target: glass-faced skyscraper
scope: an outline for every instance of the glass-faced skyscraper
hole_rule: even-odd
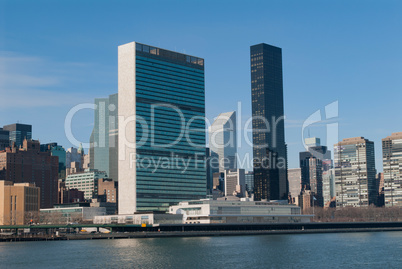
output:
[[[0,128],[0,151],[5,149],[5,148],[9,146],[10,139],[9,138],[9,131],[7,130],[2,129],[4,128]]]
[[[211,126],[209,130],[209,146],[211,152],[217,155],[217,160],[215,160],[219,162],[219,168],[212,172],[223,172],[228,169],[237,169],[237,160],[236,156],[237,152],[236,122],[236,111],[231,112],[221,113],[215,120]]]
[[[283,77],[282,76],[282,53],[281,48],[262,43],[257,45],[251,46],[250,50],[251,56],[251,74],[253,130],[254,186],[255,200],[265,200],[288,199],[287,160],[287,150],[285,142],[284,125]]]
[[[131,214],[137,211],[166,211],[170,205],[176,204],[181,201],[198,199],[206,197],[205,134],[205,104],[204,59],[133,42],[118,47],[118,63],[119,143],[119,214]]]
[[[91,136],[90,151],[90,167],[93,169],[104,172],[109,176],[109,98],[95,98],[94,125],[93,132]]]
[[[118,126],[117,122],[118,104],[118,94],[114,94],[106,98],[95,98],[94,125],[90,140],[90,168],[100,171],[106,172],[107,176],[115,181],[118,181]]]
[[[29,140],[32,139],[32,127],[31,125],[16,123],[17,124],[6,125],[2,128],[5,130],[10,132],[9,133],[10,145],[14,142],[17,147],[22,146],[25,139]]]

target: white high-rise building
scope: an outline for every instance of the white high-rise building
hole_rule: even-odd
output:
[[[169,206],[185,200],[201,199],[206,197],[205,132],[205,94],[204,59],[139,43],[133,42],[119,46],[118,51],[118,156],[119,160],[118,165],[118,198],[119,214],[131,214],[142,211],[166,211]]]
[[[237,169],[237,160],[236,156],[237,152],[236,122],[236,111],[231,112],[221,113],[215,120],[209,129],[209,147],[212,155],[216,154],[219,161],[219,172],[224,172],[225,170],[230,169]],[[213,172],[218,172],[216,170]]]

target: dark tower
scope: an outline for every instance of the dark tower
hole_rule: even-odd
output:
[[[288,199],[287,163],[287,150],[285,142],[284,125],[283,87],[282,68],[282,53],[281,48],[261,43],[250,47],[251,62],[251,74],[253,130],[254,180],[255,200],[267,200]]]
[[[9,131],[10,146],[14,141],[16,145],[18,147],[23,146],[23,142],[26,138],[28,140],[32,139],[32,127],[31,125],[16,123],[17,124],[6,125],[2,128],[5,130]]]

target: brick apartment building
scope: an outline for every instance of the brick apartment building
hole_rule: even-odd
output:
[[[22,147],[17,147],[14,143],[3,151],[0,151],[0,180],[4,180],[16,183],[34,183],[36,187],[40,187],[40,208],[50,208],[57,203],[58,197],[58,173],[59,165],[57,156],[51,156],[51,152],[40,152],[40,145],[39,141],[29,140],[24,139]]]

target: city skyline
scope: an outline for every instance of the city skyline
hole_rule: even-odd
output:
[[[148,23],[146,27],[139,27],[134,22],[121,29],[114,27],[125,21],[124,16],[114,24],[106,25],[100,20],[106,11],[93,14],[87,12],[92,6],[84,2],[76,13],[77,21],[73,22],[58,10],[62,8],[67,11],[75,8],[74,4],[61,4],[52,8],[43,17],[39,7],[26,3],[27,9],[16,13],[14,3],[0,4],[0,13],[5,26],[0,30],[0,56],[2,60],[0,92],[2,97],[13,102],[7,102],[1,106],[0,126],[18,122],[32,124],[34,139],[40,139],[41,143],[57,142],[65,148],[72,146],[65,137],[63,126],[65,115],[75,105],[85,102],[93,102],[94,97],[104,97],[117,92],[117,64],[116,49],[118,45],[134,40],[200,56],[206,59],[206,115],[211,120],[221,112],[237,110],[237,101],[242,101],[242,115],[244,119],[251,115],[248,46],[263,42],[283,48],[285,123],[286,141],[288,145],[289,168],[298,168],[298,152],[303,151],[301,129],[301,124],[310,114],[334,101],[339,100],[339,141],[348,137],[364,136],[375,143],[376,168],[378,172],[382,171],[381,139],[392,133],[401,131],[393,120],[401,115],[396,103],[402,94],[398,89],[402,82],[398,76],[402,57],[399,48],[402,41],[397,35],[393,35],[401,26],[398,16],[399,3],[377,4],[373,3],[363,6],[357,2],[348,3],[350,11],[344,11],[340,5],[316,5],[311,9],[313,1],[302,8],[303,16],[278,3],[263,3],[258,11],[249,6],[242,7],[235,5],[225,13],[226,20],[214,18],[208,21],[198,17],[185,26],[174,23],[162,25],[164,4],[160,3],[154,11],[154,20],[147,19],[140,14],[138,19]],[[81,141],[88,141],[93,127],[93,112],[86,109],[74,123],[73,132]],[[189,4],[195,6],[194,13],[182,16],[191,18],[207,9],[208,5]],[[318,126],[309,128],[311,135],[324,138],[326,133]],[[179,32],[188,32],[191,38],[175,34],[168,30],[170,25],[174,25]],[[365,94],[365,105],[357,104],[356,99],[363,90]],[[252,152],[251,147],[242,146],[238,151],[240,155]],[[29,21],[33,29],[30,34],[23,26]],[[225,7],[222,3],[216,3],[216,14]],[[241,23],[235,19],[242,15],[247,19]],[[54,127],[54,132],[47,132],[48,125]],[[387,45],[387,50],[378,50],[383,45]],[[344,18],[341,22],[335,19],[340,15]],[[380,19],[375,22],[371,20],[374,15]],[[224,102],[214,101],[227,96]],[[39,32],[43,33],[40,40],[36,38]],[[314,24],[318,20],[322,21],[322,26]],[[114,31],[99,31],[99,27]],[[217,31],[209,31],[214,24]],[[146,8],[139,3],[137,9]],[[76,38],[83,38],[78,42],[72,42]],[[91,18],[94,24],[85,23]],[[132,6],[127,3],[127,12]],[[334,145],[327,145],[331,151]],[[358,8],[359,14],[352,13]],[[63,21],[71,22],[68,26]]]
[[[323,1],[319,0],[264,0],[144,1],[0,0],[0,267],[15,268],[103,267],[108,268],[313,268],[323,265],[334,268],[373,267],[401,268],[400,249],[402,243],[402,133],[400,101],[402,97],[402,1],[358,0]]]

